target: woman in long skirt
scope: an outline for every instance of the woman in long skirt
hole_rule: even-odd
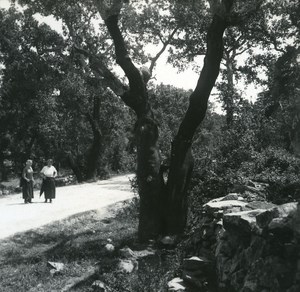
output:
[[[32,202],[33,194],[33,185],[34,181],[33,177],[32,160],[27,160],[24,168],[22,174],[22,193],[24,201],[24,203],[30,203]]]
[[[45,165],[41,171],[42,178],[43,176],[42,190],[45,194],[45,203],[49,202],[47,201],[49,200],[51,204],[53,199],[55,198],[56,189],[55,184],[55,177],[57,176],[57,172],[56,168],[51,164],[53,164],[53,160],[52,159],[48,159],[46,167]]]

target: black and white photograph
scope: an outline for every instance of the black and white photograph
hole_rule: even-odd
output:
[[[0,0],[0,292],[300,292],[300,0],[51,0]]]

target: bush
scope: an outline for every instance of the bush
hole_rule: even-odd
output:
[[[299,176],[300,166],[300,159],[294,156],[285,150],[284,149],[269,147],[256,156],[255,162],[254,171],[256,179],[272,183],[290,184],[291,183],[299,182],[300,178]]]
[[[268,147],[260,153],[251,149],[251,155],[246,160],[241,160],[237,163],[229,163],[230,160],[234,160],[234,155],[227,157],[220,156],[216,159],[211,155],[202,154],[204,158],[197,158],[195,164],[193,175],[190,188],[189,205],[188,224],[190,229],[197,225],[197,223],[201,217],[202,205],[214,198],[221,197],[234,190],[234,187],[246,185],[249,180],[264,182],[269,184],[267,191],[267,199],[277,204],[300,200],[300,159],[296,157],[287,151],[281,148]],[[237,148],[232,154],[240,151]],[[241,152],[245,152],[242,148]]]

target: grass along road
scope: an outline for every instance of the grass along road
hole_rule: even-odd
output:
[[[0,292],[87,292],[94,291],[92,284],[96,281],[100,281],[108,287],[111,292],[142,292],[165,291],[169,280],[178,274],[178,258],[174,251],[166,250],[157,250],[154,255],[138,259],[132,259],[135,267],[132,273],[125,272],[120,268],[120,264],[124,259],[119,250],[130,247],[133,251],[152,250],[155,246],[138,242],[138,200],[129,200],[133,196],[127,176],[119,176],[109,180],[86,184],[57,188],[57,199],[52,203],[43,203],[44,199],[36,197],[33,204],[23,204],[20,194],[0,199],[0,220],[5,220],[5,224],[1,225],[0,252]],[[63,265],[63,270],[55,274],[48,262],[55,262]],[[105,246],[108,242],[114,246],[114,251],[108,251]],[[4,216],[3,211],[8,212]]]
[[[106,207],[117,202],[123,201],[133,197],[133,194],[130,188],[129,178],[133,175],[126,175],[124,176],[117,176],[107,180],[100,181],[56,188],[56,199],[53,200],[53,203],[44,203],[44,196],[39,197],[39,191],[35,191],[32,204],[24,204],[21,194],[13,195],[0,199],[0,239],[10,236],[18,232],[22,232],[39,227],[57,220],[60,220],[72,215],[91,210],[100,210],[104,213],[107,211]]]

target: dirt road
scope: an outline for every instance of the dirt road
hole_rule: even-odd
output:
[[[13,195],[0,200],[0,239],[7,237],[15,233],[33,229],[57,220],[60,220],[74,214],[90,210],[100,210],[106,212],[106,206],[131,198],[134,194],[131,192],[129,179],[132,175],[118,176],[107,180],[90,183],[76,185],[56,188],[56,199],[53,200],[53,203],[44,203],[44,197],[39,197],[39,191],[34,192],[33,204],[23,204],[22,194]]]

